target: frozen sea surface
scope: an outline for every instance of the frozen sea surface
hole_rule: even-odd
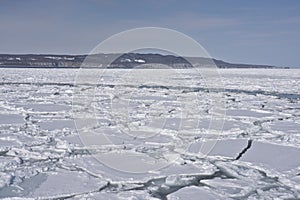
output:
[[[95,94],[90,96],[76,95],[81,101],[73,101],[74,93],[79,88],[74,82],[78,70],[70,69],[0,69],[0,198],[17,199],[201,199],[300,199],[300,70],[266,69],[223,69],[219,70],[224,88],[208,88],[200,74],[194,73],[188,70],[179,70],[158,85],[155,81],[147,79],[147,75],[151,74],[158,77],[164,74],[163,70],[144,70],[144,73],[133,73],[129,70],[107,70],[96,85],[86,85],[82,90],[84,94]],[[175,156],[175,159],[164,168],[149,170],[145,173],[125,173],[108,166],[96,159],[100,155],[104,158],[110,158],[115,164],[130,168],[132,163],[128,159],[118,155],[142,155],[155,160],[164,159]],[[91,99],[90,103],[92,110],[91,115],[85,116],[87,125],[92,120],[97,120],[97,126],[90,128],[86,138],[80,137],[74,122],[74,116],[84,110],[89,113],[82,104]],[[218,110],[213,110],[214,100],[219,94],[224,101],[226,115],[216,119],[210,118]],[[101,143],[100,147],[86,145],[85,139],[98,145],[99,131],[115,145]],[[202,146],[214,144],[207,156],[200,156]],[[221,132],[215,125],[223,124]],[[146,167],[142,165],[135,168]]]

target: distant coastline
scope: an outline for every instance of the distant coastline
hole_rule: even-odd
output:
[[[44,54],[0,54],[0,68],[73,68],[80,68],[83,62],[87,65],[86,67],[94,68],[100,65],[104,68],[121,69],[129,69],[138,66],[147,66],[144,68],[151,68],[151,66],[162,65],[171,67],[177,69],[182,69],[194,67],[198,67],[199,68],[211,65],[217,66],[219,68],[270,68],[289,69],[289,67],[280,67],[268,65],[246,64],[231,63],[220,60],[207,58],[188,57],[188,61],[182,57],[170,55],[150,54],[129,53],[118,56],[118,54],[98,54],[89,56],[88,62],[85,61],[88,55],[66,55]],[[115,60],[111,63],[109,62]]]

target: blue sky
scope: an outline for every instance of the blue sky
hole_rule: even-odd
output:
[[[198,41],[213,57],[231,62],[243,63],[266,64],[281,66],[300,67],[300,0],[253,0],[249,1],[233,0],[220,1],[216,0],[197,1],[145,0],[128,1],[116,0],[8,0],[0,0],[0,53],[58,53],[77,54],[88,53],[101,41],[114,34],[132,28],[151,26],[170,28],[184,33]]]

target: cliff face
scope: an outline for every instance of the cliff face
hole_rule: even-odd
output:
[[[132,68],[138,66],[152,67],[156,64],[160,64],[160,66],[168,66],[174,68],[189,68],[193,66],[196,67],[203,67],[209,65],[216,64],[220,68],[276,68],[273,66],[261,65],[239,64],[234,64],[214,59],[213,60],[206,58],[188,58],[189,62],[183,58],[171,55],[149,54],[144,54],[130,53],[128,54],[124,54],[120,56],[116,54],[100,54],[89,56],[89,61],[86,67],[98,67],[100,63],[101,67],[116,68]],[[0,67],[20,67],[24,68],[28,67],[37,68],[79,68],[84,61],[87,55],[44,55],[28,54],[20,55],[0,54]],[[112,64],[107,62],[112,59],[111,58],[115,58]]]

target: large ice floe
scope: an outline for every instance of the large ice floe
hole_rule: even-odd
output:
[[[300,70],[266,69],[223,69],[219,70],[224,87],[221,91],[206,87],[201,76],[186,70],[178,70],[162,84],[158,85],[142,76],[138,77],[128,69],[109,69],[101,77],[98,84],[84,86],[82,94],[94,94],[89,97],[77,95],[82,101],[74,101],[74,92],[79,87],[75,83],[77,69],[0,69],[0,198],[9,199],[171,199],[300,199]],[[90,100],[91,114],[84,116],[87,124],[93,120],[97,120],[97,126],[89,127],[88,131],[76,129],[82,125],[74,123],[74,115],[82,113],[84,100]],[[224,101],[225,116],[212,120],[213,107],[213,100],[216,95],[221,95]],[[144,76],[150,73],[162,75],[163,69],[155,69],[155,73],[148,69],[144,69]],[[161,163],[157,168],[146,167],[157,160]],[[147,170],[140,173],[130,173],[131,168]],[[211,147],[204,154],[200,154],[204,147]],[[220,132],[214,124],[223,124]],[[85,138],[78,133],[86,131]]]

